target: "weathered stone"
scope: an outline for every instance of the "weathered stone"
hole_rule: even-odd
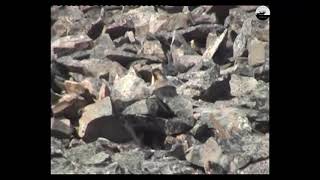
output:
[[[163,25],[167,22],[168,18],[168,16],[164,14],[158,13],[154,14],[152,14],[150,18],[149,27],[149,32],[153,34],[157,32],[163,30],[161,29],[165,27]]]
[[[151,115],[156,116],[160,110],[158,109],[160,108],[157,100],[156,99],[148,98],[149,99],[144,99],[136,102],[126,108],[122,113],[123,114],[132,114],[132,115],[136,114]]]
[[[125,32],[130,31],[132,31],[134,28],[134,23],[130,20],[125,20],[125,19],[121,21],[117,21],[112,24],[108,26],[107,27],[105,32],[109,34],[111,38],[111,39],[115,39],[125,34]]]
[[[74,60],[70,57],[67,57],[69,56],[57,59],[57,63],[66,67],[69,71],[82,74],[87,76],[96,77],[113,77],[113,78],[117,75],[121,77],[125,74],[126,70],[126,69],[119,64],[120,63],[109,61],[111,60],[88,59],[80,61]]]
[[[191,70],[184,74],[178,75],[179,79],[185,82],[184,84],[179,87],[178,86],[177,92],[180,94],[188,96],[196,99],[201,98],[208,99],[209,101],[213,101],[219,97],[226,96],[224,93],[229,92],[224,89],[228,87],[224,86],[227,81],[227,79],[223,78],[218,79],[219,73],[219,67],[214,64],[206,70],[200,71],[193,71]]]
[[[67,118],[71,120],[75,120],[75,119],[79,118],[80,114],[79,115],[79,110],[86,106],[88,103],[84,98],[78,95],[73,93],[74,94],[66,94],[55,104],[52,107],[51,106],[54,117],[63,117]]]
[[[250,77],[239,76],[232,74],[234,75],[231,75],[230,83],[231,93],[234,96],[240,96],[255,89],[258,83],[254,78]]]
[[[162,158],[154,161],[146,160],[142,162],[142,167],[141,167],[144,171],[144,173],[153,174],[203,174],[202,172],[192,167],[188,162],[179,160],[173,157],[169,157],[165,158]]]
[[[127,168],[131,173],[138,174],[142,174],[143,172],[141,168],[141,165],[144,160],[144,155],[141,151],[137,151],[133,150],[128,152],[123,152],[115,154],[112,158],[115,162],[119,163],[120,166],[123,167]]]
[[[80,82],[81,85],[87,89],[88,89],[89,93],[93,95],[97,100],[99,97],[99,91],[100,93],[99,88],[101,91],[101,88],[105,82],[102,82],[104,81],[100,79],[95,77],[88,77],[86,78]],[[106,87],[104,88],[107,88],[107,84]]]
[[[197,55],[181,55],[183,56],[179,56],[175,58],[174,59],[174,65],[177,71],[183,73],[188,71],[189,69],[198,64],[200,64],[203,58],[201,56]]]
[[[266,49],[267,43],[260,41],[256,39],[252,39],[248,45],[248,61],[249,65],[254,66],[260,65],[264,63],[265,63],[266,55]]]
[[[69,119],[61,119],[51,118],[51,134],[52,136],[61,137],[70,137],[73,131],[73,126],[72,128],[71,123]]]
[[[126,43],[117,48],[118,50],[127,52],[132,53],[138,53],[139,49],[137,48],[140,48],[135,45],[137,44],[128,43]]]
[[[61,139],[54,138],[56,137],[51,137],[51,157],[63,157],[63,152],[64,154],[65,148],[64,149],[63,145],[60,140]]]
[[[105,56],[113,61],[117,61],[119,63],[124,66],[126,66],[130,63],[141,58],[142,57],[137,56],[136,54],[123,51],[118,50],[114,50],[108,49],[104,52],[105,54]]]
[[[214,13],[210,15],[204,14],[196,16],[198,15],[195,16],[197,17],[193,17],[193,19],[194,25],[203,24],[215,24],[217,23],[217,19],[215,14]]]
[[[238,8],[233,8],[229,10],[229,20],[228,24],[229,24],[231,29],[233,30],[238,34],[239,34],[242,26],[245,20],[249,18],[250,17],[255,16],[255,12],[246,12],[244,8],[236,7]]]
[[[104,164],[110,160],[111,160],[111,159],[110,155],[104,152],[100,152],[94,155],[86,162],[85,163],[85,164],[92,165],[100,165]]]
[[[233,47],[233,58],[241,57],[246,49],[246,45],[247,41],[246,36],[242,33],[240,31],[240,34],[238,34],[234,42]]]
[[[192,16],[199,16],[207,13],[209,13],[207,12],[211,10],[213,6],[199,6],[195,8],[191,11]]]
[[[125,36],[128,37],[128,38],[130,42],[130,43],[134,43],[135,41],[134,33],[131,31],[127,31],[129,32],[126,32]]]
[[[204,59],[208,59],[210,60],[214,55],[217,50],[218,50],[219,46],[224,39],[227,32],[227,29],[225,29],[223,33],[216,38],[215,41],[211,42],[209,42],[209,46],[206,50],[202,56]]]
[[[261,161],[260,161],[249,165],[243,169],[238,171],[240,175],[241,174],[269,174],[270,172],[269,163],[269,159]]]
[[[115,46],[110,37],[109,34],[105,33],[106,34],[103,34],[97,39],[95,41],[96,46],[92,49],[90,58],[102,59],[106,56],[105,55],[104,53],[106,49],[115,49]]]
[[[206,123],[201,121],[197,121],[195,125],[190,131],[190,132],[195,138],[201,142],[205,142],[208,138],[214,135],[213,130],[209,128],[207,124]]]
[[[143,53],[147,55],[157,56],[158,57],[163,60],[165,60],[165,58],[166,58],[164,53],[162,49],[161,43],[159,41],[155,40],[151,41],[145,41],[143,45]]]
[[[87,49],[91,48],[93,45],[92,39],[90,38],[86,35],[77,35],[73,36],[66,36],[58,39],[51,44],[51,48],[53,48],[53,52],[59,57],[61,57],[61,56],[73,53],[73,52]]]
[[[102,100],[104,98],[108,96],[110,96],[111,92],[111,91],[108,84],[107,83],[106,81],[104,84],[103,82],[100,88],[99,93],[98,100]]]
[[[103,137],[111,140],[115,142],[122,142],[130,140],[130,136],[129,135],[122,125],[122,122],[112,116],[112,107],[110,97],[105,98],[87,106],[84,108],[83,113],[79,121],[79,128],[78,135],[86,141],[90,142],[97,139],[99,137]]]
[[[181,13],[176,13],[178,14],[174,14],[170,16],[166,23],[163,24],[161,28],[162,29],[170,32],[175,30],[187,28],[189,25],[189,16],[187,14]]]
[[[251,127],[249,122],[246,116],[246,113],[236,108],[230,107],[216,107],[218,108],[212,110],[208,110],[209,112],[204,111],[201,113],[203,113],[201,117],[202,120],[208,123],[208,128],[213,128],[216,136],[221,139],[227,139],[242,133],[247,133],[251,131]]]
[[[124,102],[135,101],[140,100],[144,98],[147,98],[150,94],[151,93],[146,83],[142,79],[138,77],[133,69],[132,69],[123,77],[115,80],[114,83],[111,95],[114,99],[116,99],[120,100]],[[136,89],[133,92],[132,89]]]

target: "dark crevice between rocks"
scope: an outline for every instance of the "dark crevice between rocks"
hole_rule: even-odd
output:
[[[229,77],[222,81],[214,82],[205,92],[201,94],[199,98],[204,101],[209,102],[213,102],[220,100],[230,100],[235,97],[231,95],[231,90],[229,82],[231,78],[231,76],[229,76]]]
[[[98,38],[101,34],[104,26],[104,24],[101,20],[101,22],[99,22],[96,24],[94,24],[88,32],[87,34],[90,38],[94,40]]]
[[[230,9],[236,7],[234,6],[224,6],[220,5],[222,6],[214,6],[210,11],[215,13],[217,18],[217,23],[222,24],[224,24],[224,22],[226,18],[229,14],[229,11]]]

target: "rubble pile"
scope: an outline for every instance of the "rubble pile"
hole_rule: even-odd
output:
[[[51,13],[51,158],[51,174],[269,174],[269,20],[259,20],[255,15],[256,6],[51,6]]]

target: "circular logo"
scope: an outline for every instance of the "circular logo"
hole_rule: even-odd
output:
[[[259,6],[256,10],[256,17],[261,20],[265,20],[269,18],[270,14],[270,11],[268,7],[264,6]]]

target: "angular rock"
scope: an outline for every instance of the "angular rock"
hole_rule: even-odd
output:
[[[169,17],[168,21],[161,26],[164,27],[160,29],[162,29],[170,32],[175,30],[187,28],[189,25],[190,20],[188,19],[190,18],[187,14],[181,13],[177,13],[170,16]]]
[[[229,18],[227,18],[229,22],[227,23],[229,24],[231,29],[233,30],[238,34],[239,34],[242,26],[245,20],[255,15],[255,12],[248,12],[244,10],[244,9],[240,7],[236,7],[229,10]]]
[[[266,57],[266,49],[267,43],[260,41],[256,39],[252,39],[248,45],[248,62],[250,66],[257,66],[262,64],[265,63]]]
[[[111,92],[111,91],[108,84],[107,83],[103,83],[100,88],[99,93],[98,100],[102,100],[104,98],[108,96],[110,96]]]
[[[52,108],[52,112],[55,118],[56,117],[63,117],[67,118],[71,120],[75,120],[80,117],[79,110],[80,110],[88,104],[88,102],[82,97],[76,94],[65,94],[58,102],[51,107]]]
[[[83,113],[79,121],[79,128],[78,135],[86,141],[90,142],[97,139],[99,137],[103,137],[115,142],[122,142],[130,140],[130,136],[129,135],[122,125],[122,122],[112,116],[112,107],[110,97],[105,98],[87,106],[84,108]]]
[[[141,168],[141,165],[144,160],[144,156],[143,152],[134,150],[127,152],[123,152],[115,154],[112,158],[115,162],[119,163],[120,166],[125,168],[129,170],[131,173],[136,174],[143,174],[143,172]]]
[[[195,125],[190,131],[190,132],[194,137],[195,138],[201,142],[204,143],[209,137],[214,136],[213,130],[209,128],[207,124],[201,121],[197,121]]]
[[[159,8],[167,12],[168,13],[176,13],[181,12],[183,7],[181,6],[159,6]]]
[[[210,174],[210,173],[214,172],[214,174],[223,173],[227,167],[223,167],[226,165],[222,162],[225,157],[221,148],[215,140],[211,137],[204,144],[200,145],[193,146],[190,150],[186,156],[187,161],[195,165],[202,167],[204,167],[206,173]],[[216,166],[212,167],[212,164]]]
[[[134,30],[134,24],[131,20],[127,20],[125,19],[121,21],[117,21],[110,25],[106,27],[105,33],[108,33],[110,35],[111,39],[115,39],[125,34],[125,32]]]
[[[156,56],[163,60],[164,61],[166,57],[165,56],[164,51],[163,53],[162,47],[160,42],[156,40],[152,40],[154,41],[145,41],[143,45],[143,53],[146,55]]]
[[[88,90],[90,94],[94,96],[97,100],[99,97],[99,96],[101,88],[105,82],[102,82],[104,81],[100,79],[95,77],[88,77],[84,79],[79,83]],[[108,88],[108,85],[104,85],[107,86],[104,88]]]
[[[227,32],[227,29],[225,29],[223,33],[212,42],[206,42],[209,43],[209,47],[207,47],[207,48],[203,55],[201,56],[205,59],[211,59],[213,57],[219,46],[224,39]]]
[[[142,162],[142,168],[144,171],[144,173],[153,174],[203,174],[203,172],[192,167],[188,162],[179,160],[173,157],[170,157],[166,158],[162,158],[158,160],[154,161],[146,160]]]
[[[92,165],[101,165],[106,164],[109,160],[110,162],[111,158],[110,155],[104,152],[100,152],[94,155],[86,162],[85,163],[85,164]]]
[[[74,36],[66,36],[62,38],[57,39],[56,41],[52,42],[51,47],[52,49],[53,47],[53,52],[59,57],[73,53],[73,52],[87,49],[91,48],[93,45],[92,39],[90,38],[86,35],[76,35]]]
[[[211,10],[213,6],[199,6],[195,8],[191,11],[192,16],[196,16],[194,17],[199,16],[205,14],[206,14]]]
[[[90,58],[102,59],[106,56],[105,55],[104,53],[106,49],[115,49],[115,46],[110,37],[109,34],[105,33],[106,34],[101,34],[98,39],[97,38],[95,42],[96,46],[92,49]]]
[[[63,152],[64,154],[65,149],[62,144],[60,140],[54,137],[51,137],[51,157],[63,157]]]
[[[149,32],[153,34],[159,31],[163,30],[164,26],[168,20],[169,17],[167,15],[159,13],[155,13],[157,14],[152,14],[150,18],[149,27]]]
[[[72,131],[73,133],[73,128],[69,119],[61,119],[51,118],[51,136],[60,137],[71,137]]]
[[[188,71],[189,69],[198,64],[200,64],[203,58],[201,56],[197,55],[183,55],[172,59],[174,59],[174,60],[173,64],[178,72],[179,72],[183,73]]]
[[[123,114],[129,114],[133,115],[136,114],[149,115],[156,116],[160,110],[158,109],[160,108],[157,100],[156,99],[148,98],[149,99],[144,99],[136,102],[126,108],[122,113]]]
[[[134,43],[135,41],[134,33],[131,31],[127,31],[129,32],[126,32],[125,36],[128,37],[128,38],[130,42],[130,43]]]
[[[133,69],[132,69],[123,77],[115,80],[111,94],[112,98],[115,100],[119,100],[123,102],[127,102],[140,100],[144,98],[147,98],[151,93],[146,83],[142,79],[138,77]],[[132,89],[136,89],[133,92]]]
[[[234,96],[240,96],[255,89],[257,87],[258,81],[255,79],[251,77],[238,76],[233,74],[234,75],[231,75],[230,83],[231,93]]]
[[[124,66],[126,66],[130,63],[141,58],[142,57],[137,56],[136,54],[123,51],[118,50],[114,50],[108,49],[104,52],[105,54],[105,56],[113,61],[117,61],[119,63]]]
[[[247,41],[246,37],[241,31],[240,34],[238,34],[234,42],[233,47],[233,58],[241,57],[246,49],[247,43],[246,45]]]
[[[118,46],[118,50],[127,52],[132,53],[138,53],[139,50],[137,46],[135,45],[137,44],[130,44],[132,43],[128,44],[130,43],[126,43],[124,44],[119,47]]]
[[[109,61],[111,60],[88,59],[80,61],[74,60],[71,57],[67,56],[68,57],[58,58],[56,62],[63,66],[67,68],[68,71],[82,74],[87,76],[96,77],[113,77],[113,78],[117,75],[121,77],[125,74],[126,70],[126,69],[119,64],[120,63]]]
[[[179,79],[185,82],[184,84],[180,86],[177,90],[178,94],[185,95],[196,99],[200,98],[204,96],[210,97],[206,99],[212,100],[216,99],[216,97],[221,94],[211,91],[215,88],[215,84],[219,84],[221,81],[222,85],[216,85],[219,87],[217,89],[222,89],[224,88],[220,88],[220,86],[224,87],[223,84],[226,80],[222,78],[223,79],[218,79],[219,73],[220,71],[218,66],[214,64],[213,65],[213,66],[206,70],[198,71],[191,71],[191,70],[184,74],[178,75]],[[215,96],[211,95],[213,94],[217,94]],[[223,92],[228,92],[224,90],[223,90]],[[220,91],[217,92],[221,92],[221,90]]]
[[[210,15],[204,14],[197,16],[196,14],[195,18],[193,15],[193,19],[194,25],[205,24],[216,24],[217,22],[217,18],[215,14],[214,13]]]
[[[269,163],[269,159],[261,161],[260,161],[249,165],[245,168],[241,170],[239,170],[239,174],[269,174],[270,172]]]
[[[203,113],[200,118],[202,122],[203,121],[206,122],[209,128],[213,128],[214,130],[215,136],[220,139],[228,139],[234,136],[251,132],[251,127],[248,118],[246,117],[246,113],[242,111],[239,109],[231,107],[216,107],[215,109],[201,112]]]

